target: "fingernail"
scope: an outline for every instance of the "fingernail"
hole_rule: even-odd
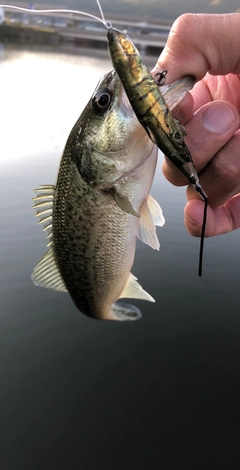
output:
[[[202,123],[205,129],[211,132],[216,133],[222,133],[226,131],[231,128],[235,121],[235,117],[233,112],[231,108],[229,108],[226,104],[220,103],[214,103],[209,106],[205,112],[202,117]]]

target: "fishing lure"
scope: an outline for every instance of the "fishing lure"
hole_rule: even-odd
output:
[[[30,13],[69,13],[69,12],[90,17],[101,22],[107,30],[108,45],[111,58],[114,67],[120,79],[137,118],[148,134],[150,138],[158,147],[173,163],[183,174],[194,187],[205,202],[200,246],[198,275],[202,276],[202,267],[204,240],[207,213],[208,199],[206,194],[200,184],[197,172],[189,150],[185,143],[184,139],[186,132],[183,126],[173,117],[169,107],[159,87],[165,79],[167,71],[159,72],[152,76],[149,69],[144,63],[137,49],[126,32],[122,32],[112,27],[112,24],[105,19],[99,0],[96,0],[101,16],[101,18],[86,12],[81,11],[64,9],[38,10],[30,10],[25,8],[6,5],[0,5],[1,6],[29,12]]]
[[[199,182],[198,175],[188,148],[184,140],[186,133],[184,128],[173,116],[158,86],[166,76],[166,71],[159,72],[153,78],[148,68],[144,63],[136,47],[126,33],[117,30],[107,23],[109,48],[113,65],[119,76],[132,107],[138,119],[148,134],[150,138],[183,174],[194,187],[203,199],[205,203],[200,249],[198,275],[202,276],[202,267],[204,236],[205,231],[208,199],[204,191]]]

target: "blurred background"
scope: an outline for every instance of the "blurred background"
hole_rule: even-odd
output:
[[[140,283],[156,300],[155,304],[135,300],[143,315],[140,321],[127,323],[95,321],[82,315],[75,307],[68,294],[59,293],[37,287],[31,283],[31,272],[46,250],[46,238],[32,211],[33,189],[42,184],[55,184],[62,151],[71,128],[87,103],[100,77],[111,68],[104,33],[95,31],[93,23],[78,25],[61,17],[62,25],[43,25],[45,19],[39,17],[35,24],[32,16],[22,17],[4,8],[0,44],[0,176],[1,214],[0,233],[0,469],[5,470],[55,469],[108,470],[162,469],[173,470],[181,468],[197,470],[240,469],[239,449],[240,337],[239,285],[240,242],[239,231],[205,241],[203,278],[197,276],[199,243],[186,232],[183,222],[183,211],[186,200],[184,188],[175,188],[162,177],[161,168],[163,156],[159,153],[159,162],[151,193],[162,207],[166,221],[165,227],[157,229],[162,249],[157,253],[138,241],[133,271]],[[132,33],[149,67],[154,67],[173,20],[181,13],[198,11],[215,13],[237,11],[240,2],[228,1],[197,2],[191,1],[103,1],[102,5],[106,18],[116,18],[122,28],[125,17],[136,26]],[[66,7],[97,12],[95,1],[67,2]],[[41,37],[29,33],[33,28],[46,30]],[[59,39],[62,30],[68,30],[70,40]],[[57,35],[53,41],[44,33]],[[9,32],[14,25],[19,31]]]

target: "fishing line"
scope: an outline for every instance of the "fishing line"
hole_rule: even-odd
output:
[[[207,216],[207,212],[208,200],[207,198],[204,202],[204,211],[202,228],[200,244],[199,261],[199,265],[198,274],[200,278],[202,275],[202,271],[203,253],[204,244],[205,232],[206,222]]]
[[[96,0],[100,13],[104,24],[106,24],[106,22],[103,12],[101,5],[99,0]]]
[[[194,186],[196,190],[201,196],[204,202],[204,209],[202,226],[200,243],[199,260],[198,274],[200,278],[202,275],[203,253],[205,234],[206,223],[207,217],[208,197],[207,196],[200,185],[201,184],[196,183]]]
[[[103,23],[107,30],[109,30],[113,27],[112,26],[111,22],[105,20],[105,19],[102,8],[100,2],[100,0],[96,0],[98,6],[103,22]]]
[[[10,5],[0,4],[0,7],[13,9],[22,11],[27,12],[32,14],[43,13],[71,13],[84,16],[87,16],[99,21],[106,27],[106,22],[102,13],[102,10],[100,6],[100,10],[103,19],[89,13],[83,11],[64,9],[49,9],[45,10],[35,9],[31,9]]]

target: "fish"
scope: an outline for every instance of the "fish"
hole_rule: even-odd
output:
[[[122,320],[134,320],[141,317],[141,311],[135,306],[117,301],[122,298],[136,298],[154,302],[152,296],[145,291],[131,272],[135,253],[137,237],[153,248],[159,250],[160,246],[156,232],[156,225],[162,226],[165,222],[160,206],[149,194],[155,171],[158,153],[156,143],[141,121],[126,93],[123,79],[117,74],[116,70],[112,70],[102,78],[85,109],[71,131],[64,150],[59,169],[56,185],[43,185],[33,191],[37,194],[33,199],[35,212],[49,239],[48,250],[32,272],[32,280],[37,285],[59,291],[68,292],[77,308],[86,315],[95,319]],[[181,92],[176,100],[177,93],[168,89],[165,95],[165,102],[169,104],[169,109],[178,103],[186,91],[186,78],[180,85]],[[142,96],[143,103],[146,96]],[[136,83],[132,86],[138,87]]]
[[[134,259],[137,237],[154,249],[159,250],[159,242],[156,232],[156,225],[163,226],[165,221],[161,208],[150,194],[158,156],[158,149],[139,122],[128,100],[116,71],[112,70],[102,77],[91,98],[69,135],[61,160],[56,185],[43,185],[35,189],[34,206],[35,212],[49,239],[48,250],[32,272],[32,280],[37,285],[59,291],[68,292],[77,308],[84,314],[95,319],[108,320],[134,320],[141,317],[141,312],[137,306],[117,301],[123,298],[136,298],[153,302],[154,298],[142,288],[131,271]]]
[[[133,298],[154,302],[153,297],[144,290],[131,272],[134,260],[137,238],[155,250],[159,250],[160,246],[155,226],[163,226],[165,222],[161,207],[150,194],[158,157],[158,149],[137,119],[116,71],[112,70],[101,78],[92,96],[70,133],[63,152],[55,185],[43,185],[34,190],[35,194],[33,209],[49,239],[48,250],[33,270],[32,279],[36,285],[58,291],[68,292],[77,308],[84,314],[92,318],[104,320],[135,320],[141,318],[141,312],[138,307],[118,301],[123,298]],[[164,89],[164,96],[170,108],[176,105],[188,91],[189,83],[185,78]]]

